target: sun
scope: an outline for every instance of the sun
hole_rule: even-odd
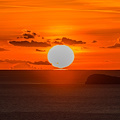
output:
[[[65,45],[57,45],[53,47],[49,50],[48,55],[48,61],[55,67],[60,68],[64,68],[69,66],[70,65],[71,65],[74,60],[74,53],[71,48]]]

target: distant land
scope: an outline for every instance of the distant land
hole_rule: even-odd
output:
[[[87,79],[86,84],[120,84],[120,77],[112,76],[101,74],[92,74],[94,75],[90,75]]]

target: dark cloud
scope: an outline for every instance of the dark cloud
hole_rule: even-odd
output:
[[[104,47],[98,47],[101,48],[106,48]]]
[[[32,62],[29,64],[40,65],[52,65],[47,61],[40,61],[36,62]]]
[[[67,44],[69,45],[82,44],[86,44],[86,42],[80,41],[75,40],[64,37],[62,38],[63,39],[59,38],[54,39],[55,41],[51,43],[61,45]]]
[[[111,46],[105,47],[99,47],[102,48],[120,48],[120,44],[119,39],[117,40],[118,42]]]
[[[51,41],[51,39],[47,39],[47,42],[50,43]]]
[[[88,49],[88,47],[83,47],[80,49]]]
[[[35,51],[42,52],[46,52],[46,50],[35,49],[37,50]]]
[[[29,30],[27,30],[27,32],[32,32]]]
[[[61,38],[57,38],[54,40],[61,40]]]
[[[92,43],[96,43],[98,41],[95,40],[93,41],[92,42]]]
[[[86,42],[73,40],[65,37],[63,37],[62,40],[63,43],[66,44],[72,45],[75,44],[86,44]]]
[[[17,37],[17,39],[21,38],[28,39],[34,39],[37,34],[38,33],[33,32],[29,30],[27,30],[23,32],[21,36]]]
[[[120,38],[118,38],[118,42],[120,42]]]
[[[9,51],[7,49],[1,48],[0,47],[0,51]]]
[[[120,48],[120,43],[116,43],[116,44],[112,46],[108,46],[107,48]]]
[[[39,61],[35,62],[37,61],[33,62],[29,61],[15,60],[11,60],[8,59],[4,60],[0,60],[0,62],[5,62],[13,64],[24,63],[36,65],[52,65],[47,61]]]
[[[32,34],[35,36],[38,34],[34,32]]]
[[[59,45],[63,45],[63,43],[61,42],[56,41],[52,43]]]
[[[23,37],[26,39],[34,38],[36,36],[33,34],[29,34],[25,33],[24,35],[23,33]]]
[[[34,41],[32,40],[31,42],[27,41],[9,41],[9,43],[15,46],[19,46],[28,47],[48,47],[52,45],[46,42],[40,42]]]

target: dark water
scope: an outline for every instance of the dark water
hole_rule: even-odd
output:
[[[16,84],[1,84],[0,87],[0,120],[120,120],[120,85],[97,85],[65,84],[20,84],[22,85]]]
[[[104,74],[114,76],[120,76],[120,70],[0,70],[0,84],[31,84],[35,83],[46,84],[78,84],[85,83],[85,82],[89,75],[94,74]]]
[[[61,70],[51,71],[6,71],[2,70],[4,71],[0,71],[0,120],[120,120],[120,85],[86,85],[84,84],[88,76],[96,73],[101,74],[105,74],[115,76],[120,76],[120,71],[108,70],[97,70],[99,71],[94,70],[92,71],[88,70],[72,71],[65,70],[59,71]]]

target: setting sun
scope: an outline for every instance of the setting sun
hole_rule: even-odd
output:
[[[71,63],[72,65],[72,63],[74,60],[74,54],[71,48],[67,46],[63,45],[57,45],[53,47],[52,47],[48,53],[48,61],[55,67],[61,68],[68,67]]]

